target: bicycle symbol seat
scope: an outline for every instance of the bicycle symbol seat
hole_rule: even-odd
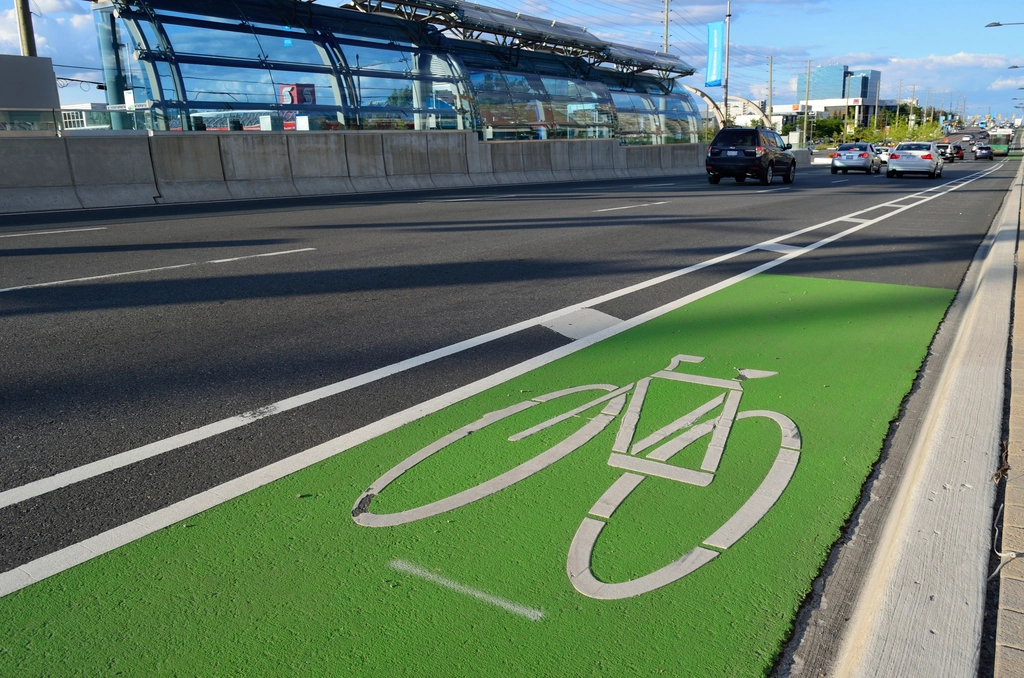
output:
[[[701,363],[701,356],[676,355],[664,370],[621,387],[607,384],[592,384],[555,391],[487,414],[415,452],[376,480],[357,500],[351,513],[356,524],[368,527],[385,527],[405,524],[454,510],[500,491],[535,474],[589,443],[625,410],[607,464],[624,471],[584,516],[570,545],[567,560],[567,574],[576,591],[596,599],[618,599],[634,597],[675,582],[717,557],[740,539],[762,519],[783,493],[795,472],[801,446],[800,432],[790,417],[768,410],[739,411],[744,381],[775,376],[775,372],[740,369],[738,379],[720,379],[675,371],[681,363]],[[640,578],[614,583],[600,581],[591,570],[592,554],[605,522],[646,478],[653,477],[706,488],[714,479],[734,423],[738,420],[757,417],[769,419],[779,426],[781,440],[777,456],[762,482],[740,508],[700,544],[678,559]],[[462,438],[539,404],[586,391],[601,391],[605,394],[507,438],[514,443],[602,405],[600,412],[568,437],[520,465],[464,491],[418,507],[390,514],[374,514],[368,510],[374,498],[405,472]],[[642,439],[633,442],[651,381],[657,379],[721,388],[720,394]],[[675,455],[707,436],[711,435],[699,470],[666,463]],[[719,416],[705,418],[720,407]]]

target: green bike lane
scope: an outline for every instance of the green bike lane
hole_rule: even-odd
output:
[[[588,674],[755,675],[767,672],[791,629],[792,619],[850,512],[954,292],[948,290],[761,274],[648,321],[273,483],[10,595],[0,604],[0,666],[7,675],[200,675],[301,673],[307,675],[455,675]],[[352,508],[375,481],[412,454],[487,414],[554,391],[588,385],[627,386],[664,370],[678,354],[705,358],[701,363],[682,362],[672,371],[709,377],[706,384],[652,379],[631,440],[641,441],[698,407],[746,369],[778,374],[742,380],[739,410],[783,413],[798,426],[801,442],[793,476],[766,514],[727,549],[704,544],[754,494],[777,460],[784,436],[775,420],[739,417],[729,434],[720,463],[706,487],[650,474],[606,519],[588,564],[595,579],[609,584],[637,580],[702,547],[719,555],[674,581],[630,597],[604,601],[578,591],[566,570],[570,547],[585,517],[594,520],[594,505],[625,471],[608,464],[626,409],[586,443],[518,483],[450,511],[389,527],[366,527],[352,518],[365,510],[385,514],[413,509],[469,489],[557,446],[607,411],[607,400],[523,440],[509,441],[516,433],[594,399],[593,390],[539,403],[458,440],[411,467],[366,504]],[[699,471],[713,435],[707,433],[662,464]],[[692,423],[716,420],[726,405],[719,404]],[[682,428],[663,439],[665,446],[691,429]]]
[[[757,675],[767,673],[790,634],[795,615],[851,511],[955,291],[928,287],[805,277],[807,254],[775,270],[802,275],[759,274],[654,314],[581,349],[555,351],[562,356],[394,430],[0,599],[0,673],[15,675],[273,675],[287,671],[307,675],[520,675],[529,671],[573,675]],[[537,458],[552,462],[504,488],[423,518],[415,511],[479,486]],[[584,569],[599,584],[634,582],[668,567],[672,575],[611,600],[579,581]],[[742,394],[719,464],[708,471],[708,453],[730,394]],[[496,412],[507,413],[523,402],[534,404],[462,437],[450,435]],[[738,513],[758,519],[726,540],[712,538]],[[583,525],[604,524],[591,549],[574,549]],[[607,494],[628,474],[643,480],[617,502]],[[670,568],[696,550],[713,554],[699,567]],[[575,414],[526,438],[515,435],[575,408]],[[799,442],[774,419],[764,413],[776,413],[796,424]],[[397,516],[399,524],[375,527],[367,516]],[[544,395],[587,385],[595,388],[547,400]],[[778,499],[759,489],[773,476]],[[436,451],[410,467],[410,457],[421,450]],[[636,423],[622,451],[624,422]],[[793,474],[778,482],[780,458]],[[409,470],[384,484],[404,461]],[[697,375],[685,382],[665,373]],[[660,431],[659,442],[640,448]]]

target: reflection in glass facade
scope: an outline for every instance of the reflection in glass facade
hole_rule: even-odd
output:
[[[159,130],[473,130],[492,140],[611,138],[637,144],[697,142],[701,116],[689,95],[668,81],[646,74],[628,74],[587,64],[583,59],[449,38],[427,23],[285,0],[113,0],[95,5],[112,125],[116,129],[145,124]]]

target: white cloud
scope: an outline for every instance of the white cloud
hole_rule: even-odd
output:
[[[85,7],[83,3],[72,0],[30,0],[30,4],[33,11],[42,15],[56,13],[88,14],[89,10]]]
[[[8,46],[18,47],[19,43],[15,10],[11,9],[6,11],[0,12],[0,52],[4,52]]]
[[[1017,89],[1018,88],[1024,87],[1024,76],[1014,78],[1004,77],[998,78],[989,85],[988,89],[991,90]]]
[[[93,29],[95,25],[94,18],[92,13],[86,14],[76,14],[71,18],[70,22],[73,27],[78,30],[89,29]]]

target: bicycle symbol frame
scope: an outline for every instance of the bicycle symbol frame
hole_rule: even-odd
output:
[[[606,384],[594,384],[558,390],[487,414],[414,453],[382,475],[357,500],[351,513],[356,524],[368,527],[387,527],[405,524],[451,511],[500,491],[540,471],[589,443],[625,410],[607,464],[624,471],[584,516],[570,546],[567,559],[567,575],[576,590],[587,597],[610,600],[634,597],[671,584],[713,560],[739,540],[763,518],[784,492],[796,469],[802,444],[799,429],[789,417],[769,410],[738,411],[745,380],[772,377],[776,372],[740,369],[737,379],[719,379],[675,371],[681,363],[701,363],[704,358],[682,354],[675,356],[664,370],[622,387]],[[756,417],[771,419],[780,427],[781,441],[779,452],[766,476],[746,502],[711,535],[680,558],[645,576],[618,583],[601,582],[591,571],[592,554],[600,534],[613,513],[647,477],[655,477],[706,488],[715,477],[734,421]],[[522,464],[476,486],[422,506],[390,514],[376,514],[369,511],[372,500],[401,475],[434,454],[473,433],[537,405],[585,391],[605,391],[602,396],[509,437],[509,442],[517,442],[602,404],[601,412],[570,436]],[[633,440],[651,380],[661,379],[721,388],[724,392],[634,444]],[[668,464],[673,456],[707,435],[711,436],[699,470]],[[721,405],[720,416],[696,423]],[[646,457],[635,456],[647,450]]]

